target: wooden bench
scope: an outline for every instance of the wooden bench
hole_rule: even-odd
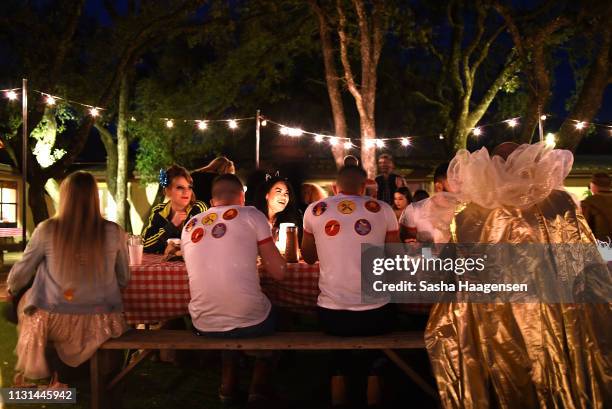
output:
[[[105,342],[91,359],[91,377],[92,409],[109,408],[113,388],[152,351],[168,349],[177,350],[333,350],[380,349],[412,380],[427,393],[437,399],[437,391],[406,363],[394,350],[405,349],[425,349],[423,333],[418,331],[410,332],[396,332],[380,336],[358,337],[336,337],[317,332],[279,332],[269,336],[244,339],[224,339],[201,337],[184,330],[131,330],[120,337]],[[126,350],[124,349],[144,350],[137,358],[132,360],[118,375],[110,376],[108,368],[109,356],[112,350]]]

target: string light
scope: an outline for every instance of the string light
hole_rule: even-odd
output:
[[[238,128],[238,124],[236,120],[234,119],[228,121],[228,125],[230,129],[236,129]]]
[[[518,121],[514,118],[513,118],[509,120],[508,119],[507,123],[510,128],[513,128],[517,126],[518,125]]]
[[[547,115],[544,114],[540,116],[540,120],[545,121],[547,119]]]
[[[47,95],[45,99],[46,104],[49,106],[54,106],[56,104],[56,100],[53,96],[49,95]]]
[[[585,122],[581,121],[577,122],[575,126],[576,128],[576,129],[580,130],[584,129],[586,125]]]
[[[99,116],[99,109],[95,107],[91,107],[89,110],[90,115],[95,118]]]
[[[402,138],[401,141],[402,146],[406,146],[404,147],[410,146],[410,142],[409,138]]]
[[[304,133],[304,131],[300,129],[295,128],[291,128],[283,126],[282,126],[279,131],[281,135],[296,137],[302,136]]]
[[[482,132],[481,128],[474,128],[473,131],[473,135],[478,136],[479,136],[483,133]]]
[[[208,127],[207,122],[203,120],[199,121],[198,120],[197,125],[198,129],[204,131],[202,130],[206,130]]]
[[[444,138],[443,134],[439,134],[439,139],[441,140],[445,139]]]
[[[267,120],[264,119],[264,120],[260,122],[261,126],[265,126],[263,127],[267,126]]]
[[[375,141],[371,139],[367,139],[366,142],[366,148],[371,148],[375,146],[376,144],[376,142]]]
[[[5,94],[7,98],[11,101],[13,101],[17,99],[17,93],[15,91],[11,90],[10,90],[5,93]]]
[[[555,134],[551,133],[547,133],[545,137],[545,143],[548,147],[552,148],[556,145],[556,141]]]
[[[170,129],[174,127],[174,121],[170,119],[169,118],[166,122],[166,127]]]
[[[315,142],[319,143],[323,142],[324,138],[322,135],[318,134],[317,133],[314,137]]]
[[[134,122],[136,121],[136,118],[133,116],[131,116],[130,119],[133,123]]]
[[[385,145],[384,141],[380,139],[376,139],[375,142],[377,148],[381,148],[381,149],[385,147]]]
[[[329,142],[331,146],[336,146],[338,143],[339,138],[334,136],[329,139]]]
[[[353,146],[351,141],[350,140],[350,139],[344,143],[344,149],[348,149],[347,150],[352,148],[352,146]]]

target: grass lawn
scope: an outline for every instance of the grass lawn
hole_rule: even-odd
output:
[[[220,371],[220,361],[219,352],[195,352],[182,358],[186,363],[178,366],[153,360],[147,360],[128,376],[124,386],[123,409],[152,409],[156,408],[207,409],[223,408],[217,399]],[[274,379],[274,383],[280,395],[287,400],[289,408],[329,408],[329,390],[328,365],[330,354],[324,351],[320,352],[299,351],[282,354]],[[434,408],[436,403],[430,399],[396,368],[390,363],[384,366],[384,378],[389,387],[386,396],[388,407],[417,409]],[[2,387],[10,386],[14,375],[16,332],[15,326],[0,317],[0,358]],[[77,403],[68,405],[50,404],[45,406],[52,409],[82,409],[89,408],[89,399],[88,368],[82,368],[70,374],[69,385],[77,388]],[[426,374],[430,371],[425,351],[406,351],[408,362],[412,362],[414,368]],[[242,378],[244,390],[247,390],[252,359],[245,359]],[[4,406],[18,409],[45,408],[42,404],[28,405]],[[357,396],[365,391],[365,384],[359,385],[357,380],[353,396]],[[4,304],[0,303],[0,308],[4,308]]]

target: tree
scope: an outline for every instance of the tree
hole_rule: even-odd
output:
[[[439,63],[438,81],[428,94],[418,90],[412,93],[430,106],[437,106],[445,123],[443,131],[448,155],[466,147],[469,135],[487,111],[500,89],[506,87],[519,66],[514,51],[500,40],[500,36],[507,27],[500,22],[494,10],[488,3],[478,0],[469,5],[461,0],[454,0],[447,3],[445,12],[446,22],[450,28],[450,44],[443,44],[444,40],[436,37],[436,32],[440,33],[444,30],[443,26],[423,28],[420,34],[423,44]],[[468,18],[474,21],[473,31],[465,23]]]
[[[310,0],[309,3],[318,21],[320,40],[325,72],[325,82],[327,87],[334,124],[335,134],[337,137],[345,139],[348,137],[348,132],[342,96],[341,82],[336,67],[336,62],[334,46],[334,42],[332,38],[332,22],[328,21],[328,17],[320,5],[318,0]],[[332,147],[332,151],[337,167],[342,165],[345,152],[343,144],[338,144]]]
[[[549,61],[551,61],[550,52],[564,40],[564,35],[555,35],[570,24],[570,19],[561,12],[549,11],[550,3],[545,4],[534,11],[530,11],[518,19],[522,24],[520,28],[512,10],[497,2],[495,7],[504,19],[520,58],[522,71],[525,75],[529,94],[529,101],[522,119],[520,139],[521,143],[530,143],[533,132],[550,98],[552,78]]]
[[[65,11],[43,9],[39,15],[33,16],[29,7],[21,7],[20,16],[28,29],[23,32],[13,33],[13,38],[30,34],[29,42],[24,40],[26,47],[19,50],[25,60],[29,60],[29,53],[34,52],[34,42],[48,34],[39,31],[53,30],[53,24],[37,24],[36,19],[47,19],[49,13],[56,17],[58,25],[64,27],[58,41],[47,49],[54,50],[54,57],[49,66],[44,60],[30,61],[33,65],[33,72],[37,73],[36,83],[45,91],[55,93],[66,84],[70,83],[70,68],[79,73],[84,71],[91,76],[86,82],[95,88],[88,93],[96,96],[94,106],[103,107],[109,106],[126,72],[146,48],[166,35],[170,35],[168,28],[176,28],[176,21],[183,21],[203,4],[204,0],[187,0],[173,2],[168,6],[156,8],[157,13],[144,12],[139,23],[120,33],[123,41],[114,48],[118,53],[108,56],[107,38],[108,32],[102,31],[102,36],[94,39],[105,47],[96,49],[104,53],[106,58],[110,63],[110,71],[102,73],[96,65],[83,70],[81,59],[84,55],[93,59],[89,43],[83,43],[77,33],[84,1],[65,3]],[[44,184],[51,178],[61,179],[78,156],[82,150],[95,120],[92,116],[85,115],[68,143],[57,137],[57,147],[65,149],[66,154],[50,166],[42,168],[31,152],[27,152],[28,160],[29,204],[34,216],[34,222],[39,223],[48,217],[45,198]],[[29,116],[28,129],[35,129],[43,117],[44,109],[41,103],[33,106]],[[15,158],[20,159],[20,129],[17,129],[16,136],[7,141],[16,153]],[[67,77],[59,79],[60,73]]]
[[[576,81],[576,98],[568,116],[559,129],[558,147],[575,151],[585,132],[576,127],[576,121],[590,122],[595,116],[601,105],[604,93],[607,87],[612,81],[612,29],[609,22],[612,17],[612,4],[595,2],[593,4],[589,2],[587,11],[583,24],[575,31],[577,38],[576,46],[581,47],[589,43],[592,57],[587,65],[587,73],[583,81]]]

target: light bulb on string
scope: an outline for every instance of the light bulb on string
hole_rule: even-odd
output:
[[[10,90],[6,92],[5,95],[10,101],[13,101],[17,99],[17,94],[14,90]]]
[[[285,128],[286,133],[284,134],[293,137],[298,137],[303,135],[303,130],[296,128]]]
[[[89,111],[90,115],[95,118],[99,116],[99,109],[95,107],[91,107]]]
[[[265,120],[263,120],[260,122],[261,126],[265,126],[263,127],[267,126],[267,120],[263,119]]]
[[[166,127],[170,129],[174,127],[174,121],[172,119],[168,119],[166,122]]]
[[[586,123],[582,121],[578,121],[580,122],[577,122],[575,126],[577,128],[575,129],[581,130],[585,128],[586,124]]]
[[[136,122],[136,118],[133,116],[131,116],[130,119],[130,121],[135,122]]]
[[[409,146],[410,146],[410,142],[409,138],[402,138],[401,141],[402,146],[406,147]]]
[[[443,134],[439,134],[439,139],[442,140],[444,139],[444,135]]]
[[[384,148],[385,146],[385,142],[381,139],[376,139],[375,142],[377,148]]]
[[[376,144],[375,140],[369,139],[367,140],[366,141],[366,148],[373,148]]]
[[[545,121],[547,119],[547,115],[544,114],[540,116],[540,120]]]
[[[45,99],[45,103],[49,106],[54,106],[56,104],[56,100],[53,96],[49,95],[47,95]]]
[[[518,121],[514,118],[511,119],[506,121],[509,127],[512,128],[516,127],[518,125]]]
[[[483,133],[482,132],[481,128],[474,128],[473,131],[473,135],[478,136],[479,136]]]
[[[238,124],[236,120],[234,119],[228,121],[228,127],[231,129],[236,129],[238,128]]]
[[[334,137],[336,136],[332,137],[329,140],[330,145],[335,146],[338,144],[338,137]]]
[[[349,138],[349,140],[345,142],[344,143],[344,149],[346,149],[347,150],[352,148],[352,143]]]
[[[548,147],[553,148],[555,147],[556,143],[556,141],[555,134],[551,133],[547,133],[545,137],[545,143]]]
[[[197,120],[197,126],[199,130],[205,130],[209,127],[208,126],[207,122],[203,120],[199,120],[198,122]]]
[[[314,137],[315,142],[319,143],[323,142],[324,138],[322,135],[318,134],[317,133]]]

